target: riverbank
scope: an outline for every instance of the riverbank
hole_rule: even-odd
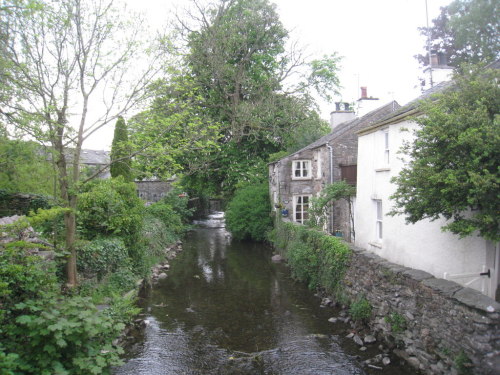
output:
[[[190,231],[183,243],[183,250],[169,265],[167,276],[158,281],[141,299],[144,314],[141,318],[147,322],[127,348],[126,363],[113,371],[117,375],[155,374],[170,375],[185,373],[195,375],[262,374],[311,375],[335,373],[341,375],[366,374],[379,374],[379,370],[361,363],[376,356],[376,347],[368,344],[366,352],[360,352],[344,332],[349,326],[341,322],[333,324],[327,320],[332,316],[330,310],[319,306],[317,298],[304,285],[292,281],[288,267],[271,261],[272,250],[267,244],[234,241],[223,226],[224,215],[220,214],[198,222],[198,228]],[[385,375],[415,375],[415,371],[405,369],[394,361],[383,370]]]
[[[343,254],[348,247],[347,259],[342,268],[328,271],[334,273],[338,283],[332,287],[321,281],[326,265],[317,254],[325,254],[325,244],[339,240],[310,229],[298,228],[292,224],[279,222],[275,231],[275,244],[283,257],[287,259],[296,278],[309,283],[310,287],[323,289],[322,305],[341,307],[340,315],[332,316],[332,322],[341,321],[350,325],[348,335],[362,352],[368,343],[379,343],[382,356],[376,356],[369,365],[384,363],[384,353],[392,352],[413,368],[426,374],[438,375],[451,374],[496,374],[500,372],[500,344],[497,338],[500,331],[500,304],[472,289],[463,287],[451,281],[437,279],[425,272],[404,267],[388,262],[374,254],[344,243]]]

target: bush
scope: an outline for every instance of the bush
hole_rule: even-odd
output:
[[[14,309],[14,306],[29,299],[41,299],[56,292],[58,287],[56,278],[54,272],[54,264],[45,262],[39,256],[31,255],[30,250],[34,245],[21,241],[6,244],[0,253],[0,338],[4,328],[12,323],[16,317]]]
[[[91,374],[109,374],[109,367],[121,363],[119,356],[123,350],[114,346],[111,342],[118,337],[125,326],[121,323],[115,323],[112,319],[96,309],[88,298],[73,297],[63,300],[52,298],[48,300],[29,301],[21,306],[25,313],[16,319],[17,326],[12,332],[9,344],[11,352],[18,355],[18,366],[23,374],[40,374],[44,375],[59,374],[86,375]]]
[[[284,223],[278,219],[276,223],[276,227],[273,236],[275,245],[283,254],[288,260],[293,277],[308,284],[310,288],[322,287],[331,292],[337,292],[349,262],[351,252],[348,246],[340,239],[309,228],[291,223]]]
[[[351,304],[350,310],[350,314],[353,320],[358,321],[368,321],[371,315],[372,309],[372,307],[369,302],[365,297],[361,297],[356,301]]]
[[[189,223],[192,218],[194,212],[194,208],[188,208],[188,204],[189,200],[187,196],[186,196],[178,189],[174,189],[162,198],[159,203],[169,205],[175,213],[179,216],[181,220],[184,224]]]
[[[266,234],[272,227],[272,221],[270,215],[271,209],[267,182],[262,184],[247,185],[237,190],[233,198],[229,203],[226,212],[226,224],[227,228],[232,234],[235,239],[261,241],[265,240]]]
[[[160,201],[146,208],[146,213],[151,216],[160,220],[170,232],[179,235],[184,231],[185,227],[182,220],[181,216],[175,211],[171,205],[164,203]]]
[[[123,315],[124,307],[120,307],[105,314],[98,312],[89,299],[78,297],[67,298],[60,294],[60,288],[54,273],[54,264],[30,253],[34,245],[21,241],[6,244],[0,252],[0,367],[2,374],[76,374],[108,374],[110,366],[118,364],[121,349],[113,346],[112,342],[123,329],[123,325],[116,322],[118,314]],[[123,284],[123,278],[115,282]]]
[[[99,281],[108,273],[117,270],[120,266],[124,266],[129,263],[127,250],[122,239],[110,237],[109,238],[97,238],[92,241],[82,241],[77,244],[77,254],[78,252],[77,265],[78,271],[88,278],[96,277]]]
[[[127,246],[135,244],[143,225],[143,212],[144,208],[142,200],[137,197],[135,184],[126,182],[120,177],[104,180],[98,180],[90,184],[86,187],[86,191],[80,194],[78,202],[78,215],[77,215],[79,231],[87,239],[92,239],[100,235],[110,235],[119,236],[123,238]]]
[[[395,333],[400,333],[406,330],[406,320],[403,315],[400,314],[396,312],[394,312],[389,315],[385,317],[385,321],[390,324],[392,332]]]

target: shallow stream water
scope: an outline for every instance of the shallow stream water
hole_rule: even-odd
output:
[[[327,319],[339,312],[329,308],[321,308],[319,299],[304,286],[293,281],[286,266],[271,262],[271,249],[265,245],[232,241],[224,226],[223,213],[217,213],[202,221],[196,222],[197,228],[188,233],[183,245],[184,250],[172,262],[168,277],[152,288],[141,301],[148,324],[128,349],[126,363],[114,371],[114,375],[171,375],[188,374],[192,375],[261,374],[299,375],[344,374],[416,374],[409,369],[395,364],[397,360],[382,370],[372,369],[362,366],[362,361],[377,354],[375,346],[362,353],[351,339],[345,338],[349,326],[342,323],[330,324]]]

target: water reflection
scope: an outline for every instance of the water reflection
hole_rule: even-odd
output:
[[[144,302],[148,315],[149,323],[144,332],[144,337],[129,353],[130,360],[114,373],[119,375],[140,374],[277,374],[365,374],[358,362],[344,352],[331,324],[326,321],[331,313],[318,307],[319,302],[302,286],[292,282],[284,265],[270,263],[271,249],[259,244],[231,242],[230,237],[223,227],[223,215],[219,214],[202,223],[203,227],[190,232],[184,244],[184,250],[173,263],[168,278],[152,290]],[[407,372],[392,372],[401,375]]]

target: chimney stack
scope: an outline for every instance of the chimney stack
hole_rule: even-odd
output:
[[[332,131],[338,125],[345,122],[349,121],[355,118],[355,113],[351,108],[349,103],[345,102],[335,102],[335,111],[331,112],[330,117],[330,124]]]
[[[359,99],[368,99],[367,91],[367,87],[360,87],[361,91],[361,98]]]
[[[367,91],[367,87],[365,85],[364,87],[360,87],[361,91],[361,95],[360,99],[357,100],[357,115],[360,117],[375,109],[380,105],[379,103],[379,99],[377,98],[372,97],[368,97]]]

